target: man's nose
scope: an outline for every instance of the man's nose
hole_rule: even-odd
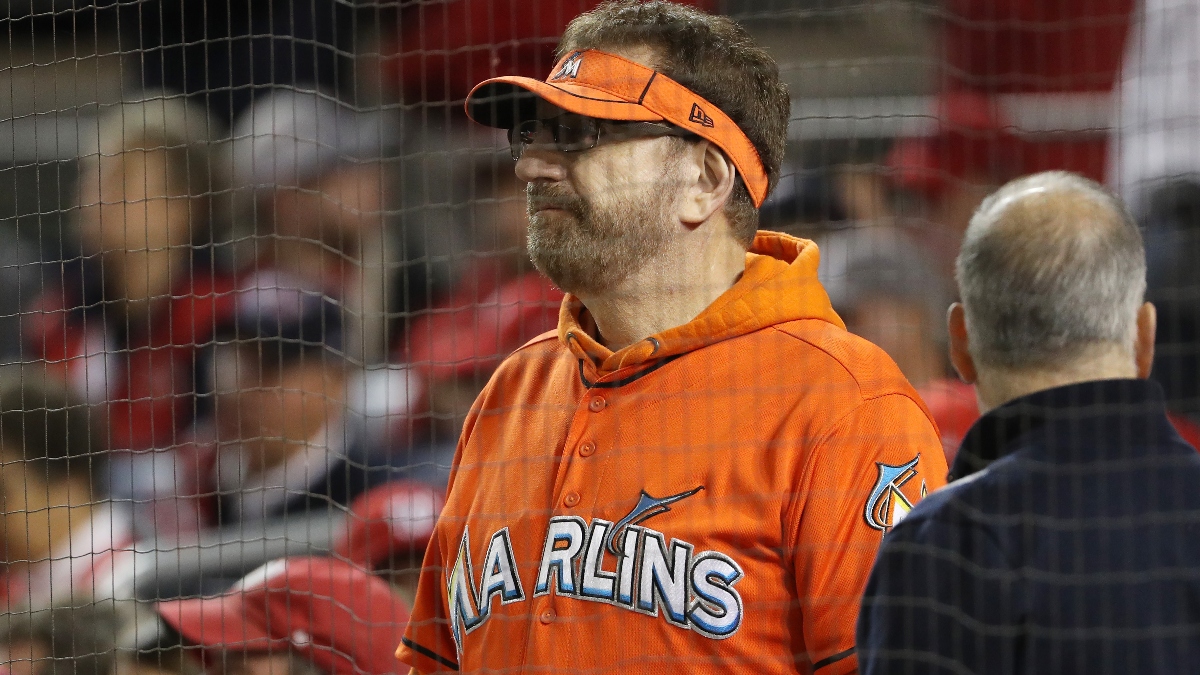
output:
[[[556,152],[531,148],[527,148],[516,162],[515,173],[519,180],[526,183],[534,182],[539,180],[557,182],[564,181],[568,175],[560,153]]]

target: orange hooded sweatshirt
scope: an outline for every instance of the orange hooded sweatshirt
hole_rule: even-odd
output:
[[[846,332],[817,279],[818,251],[812,242],[764,231],[754,240],[743,276],[696,319],[613,353],[588,334],[586,309],[569,295],[564,301],[558,331],[535,339],[507,358],[484,389],[466,422],[450,477],[447,502],[427,552],[411,621],[397,656],[420,672],[759,673],[846,673],[855,670],[854,631],[861,593],[882,537],[926,492],[941,486],[947,472],[936,427],[913,389],[882,350]]]

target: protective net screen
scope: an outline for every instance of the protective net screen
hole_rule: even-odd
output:
[[[1186,0],[653,0],[0,0],[0,675],[520,672],[953,673],[1174,673],[1200,670],[1200,291],[1200,4]]]

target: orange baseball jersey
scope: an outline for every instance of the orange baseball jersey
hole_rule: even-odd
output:
[[[623,672],[844,673],[855,670],[854,634],[860,596],[883,535],[929,490],[942,486],[947,471],[935,425],[913,389],[882,350],[846,332],[817,279],[818,251],[813,243],[765,231],[753,243],[742,278],[695,319],[614,353],[596,342],[586,309],[569,295],[564,302],[558,331],[532,340],[503,363],[479,397],[465,425],[452,470],[446,503],[425,558],[412,618],[397,656],[420,672]]]

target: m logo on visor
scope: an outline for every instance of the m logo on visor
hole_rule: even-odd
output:
[[[559,80],[569,78],[577,78],[582,59],[583,53],[578,51],[574,53],[563,62],[558,72],[552,76],[551,80]]]
[[[705,113],[705,112],[698,104],[694,103],[691,109],[689,117],[689,121],[710,128],[714,127],[714,122],[712,118]]]

